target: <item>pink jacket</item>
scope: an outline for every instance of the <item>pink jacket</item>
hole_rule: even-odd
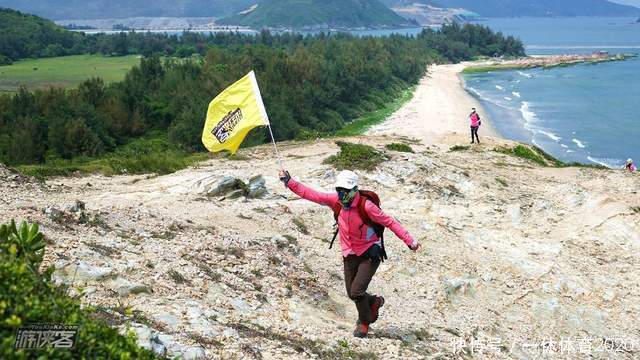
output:
[[[360,217],[356,205],[349,208],[343,208],[338,218],[338,224],[342,253],[344,257],[354,253],[359,256],[366,252],[370,246],[379,242],[374,230],[365,224]],[[371,220],[388,228],[409,247],[416,247],[417,241],[394,219],[380,210],[376,205],[369,201],[365,202],[365,209]],[[288,181],[288,188],[302,198],[325,206],[332,207],[339,203],[339,201],[337,193],[325,193],[316,191],[293,179]],[[358,204],[360,195],[358,193],[354,199],[353,204]]]
[[[477,113],[472,113],[470,116],[471,126],[474,127],[480,126],[479,125],[480,118],[479,115]]]

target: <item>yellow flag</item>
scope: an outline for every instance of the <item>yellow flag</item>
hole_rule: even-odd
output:
[[[255,127],[269,125],[269,120],[262,100],[255,74],[252,70],[251,72],[218,95],[209,105],[206,121],[202,137],[202,141],[206,148],[212,152],[227,150],[233,154],[237,151],[248,132]]]

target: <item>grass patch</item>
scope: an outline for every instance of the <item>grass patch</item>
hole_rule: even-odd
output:
[[[140,56],[108,57],[97,55],[79,55],[16,61],[12,65],[0,66],[0,93],[12,93],[17,91],[20,86],[25,86],[28,90],[43,89],[51,87],[62,88],[70,88],[77,87],[81,82],[94,77],[100,77],[107,83],[122,81],[129,70],[140,62]]]
[[[549,165],[543,156],[532,149],[528,147],[522,145],[518,145],[513,148],[503,148],[496,150],[502,153],[511,155],[531,161],[539,165],[544,166]]]
[[[182,274],[177,271],[172,269],[167,273],[170,278],[177,284],[190,284],[190,281],[183,276]]]
[[[306,225],[301,218],[295,217],[292,221],[299,231],[303,234],[308,235],[309,233],[308,229]]]
[[[481,66],[473,66],[467,67],[461,72],[464,74],[471,74],[484,73],[494,71],[500,71],[513,70],[533,68],[537,66],[529,66],[518,64],[495,64],[497,65]]]
[[[451,152],[461,151],[465,151],[470,149],[470,146],[456,145],[452,147],[448,150]]]
[[[45,178],[55,176],[69,176],[79,174],[89,174],[100,173],[106,175],[154,173],[161,174],[168,174],[185,168],[198,162],[208,159],[208,155],[204,153],[191,154],[182,150],[176,145],[169,141],[165,134],[156,133],[145,137],[134,140],[99,158],[78,158],[70,160],[58,159],[49,161],[45,164],[31,165],[20,165],[16,167],[21,173],[39,178]]]
[[[278,257],[271,255],[272,256],[268,256],[268,260],[271,265],[275,265],[276,266],[281,264],[282,263],[280,259]]]
[[[507,182],[506,181],[506,180],[499,178],[495,178],[496,182],[497,182],[504,187],[508,187],[509,186]]]
[[[597,164],[586,164],[574,162],[572,163],[567,163],[560,161],[537,146],[524,145],[520,144],[512,148],[502,147],[493,149],[494,151],[528,160],[545,167],[578,167],[598,169],[608,169],[608,167]]]
[[[361,117],[355,119],[347,124],[335,133],[336,136],[346,137],[360,135],[364,133],[373,126],[383,122],[391,115],[399,109],[406,103],[412,99],[416,86],[411,86],[411,87],[403,89],[397,92],[394,100],[385,104],[377,110],[372,111]]]
[[[413,149],[408,145],[407,144],[399,143],[392,143],[386,145],[385,148],[392,151],[401,152],[414,153]]]
[[[373,170],[386,159],[383,153],[368,145],[350,143],[346,142],[338,141],[336,143],[340,148],[340,152],[324,160],[323,163],[333,165],[338,170],[344,170],[346,169],[353,170],[357,169],[362,170],[369,171]]]

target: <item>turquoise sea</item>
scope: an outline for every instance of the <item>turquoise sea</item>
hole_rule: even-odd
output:
[[[537,145],[563,161],[601,164],[611,167],[621,167],[627,158],[640,159],[640,57],[621,62],[612,62],[593,65],[589,64],[545,70],[499,71],[464,76],[467,90],[481,101],[498,132],[504,137]],[[495,19],[482,23],[494,29],[518,36],[525,44],[528,55],[579,53],[589,53],[602,50],[612,53],[640,53],[640,24],[629,18],[518,18],[514,19]]]

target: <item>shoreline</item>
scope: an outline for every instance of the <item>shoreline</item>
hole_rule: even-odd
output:
[[[475,62],[464,62],[457,64],[431,65],[425,76],[419,82],[411,100],[405,104],[385,121],[371,128],[366,134],[377,135],[399,135],[422,140],[425,145],[447,145],[466,144],[470,143],[470,129],[468,117],[472,108],[476,108],[482,119],[482,125],[479,132],[481,143],[505,139],[497,131],[490,116],[484,109],[480,101],[466,90],[462,73],[463,69]]]
[[[537,110],[529,109],[531,99],[515,99],[522,100],[522,106],[509,107],[508,113],[493,100],[484,99],[485,91],[478,93],[473,89],[467,93],[486,106],[493,116],[498,117],[504,114],[511,118],[511,112],[519,110],[521,118],[524,122],[522,135],[518,133],[511,128],[514,122],[505,120],[500,124],[507,135],[497,133],[505,140],[520,142],[533,145],[563,162],[569,164],[576,164],[602,166],[612,169],[619,169],[627,157],[635,158],[633,149],[626,145],[613,150],[590,147],[588,142],[597,140],[581,137],[575,133],[571,134],[563,131],[561,126],[557,128],[551,125],[528,128],[527,124],[537,121]],[[500,71],[512,71],[537,69],[538,73],[544,73],[548,69],[566,67],[571,67],[582,64],[596,64],[621,61],[635,63],[639,55],[610,55],[602,53],[588,55],[541,55],[506,61],[498,62],[499,67],[488,68],[486,62],[481,61],[469,62],[467,67],[458,75],[464,78],[466,74],[470,77],[476,74],[482,77],[482,73],[488,73],[495,70],[495,76],[499,76]],[[504,90],[499,86],[495,86],[500,90]],[[519,98],[519,93],[513,93]],[[473,71],[464,71],[471,68]]]

